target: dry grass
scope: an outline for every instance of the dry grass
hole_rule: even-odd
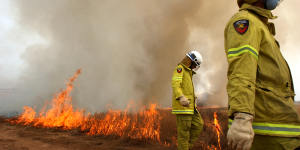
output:
[[[300,102],[297,102],[296,104],[296,108],[299,114],[300,114]]]
[[[214,112],[217,112],[219,123],[221,127],[223,134],[222,133],[220,137],[221,143],[221,149],[224,150],[228,150],[227,143],[226,135],[228,128],[227,124],[228,126],[227,108],[204,108],[199,107],[198,110],[200,110],[201,116],[202,116],[205,123],[204,124],[204,128],[202,133],[197,143],[196,144],[194,149],[211,150],[213,146],[214,147],[218,148],[217,136],[213,121],[214,118],[213,115]],[[173,143],[172,147],[175,147],[176,141],[176,119],[175,115],[170,114],[170,112],[165,111],[161,113],[164,119],[161,123],[162,127],[161,129],[161,133],[162,139]],[[296,104],[296,108],[299,114],[300,114],[300,102]],[[207,147],[210,146],[210,149]]]
[[[227,124],[228,120],[227,115],[227,108],[209,108],[199,107],[198,110],[199,110],[204,121],[204,125],[203,130],[199,138],[199,139],[195,145],[195,149],[201,149],[203,150],[210,149],[215,146],[218,150],[218,139],[216,130],[217,130],[214,124],[214,112],[216,112],[218,117],[217,118],[222,129],[220,137],[221,149],[226,149],[226,137],[225,133],[227,132]],[[159,122],[160,128],[160,136],[161,142],[164,146],[169,145],[168,147],[171,149],[176,149],[176,139],[177,135],[176,126],[176,116],[172,114],[170,109],[159,109],[159,115],[161,119],[160,124]],[[132,145],[139,144],[157,144],[157,141],[152,141],[148,139],[131,139],[126,132],[121,138],[116,135],[111,135],[107,138],[120,138],[129,143],[134,144]],[[100,113],[93,116],[100,120],[104,118],[105,113]],[[127,114],[129,118],[133,118],[134,116]],[[144,117],[139,117],[142,122]],[[143,122],[138,123],[143,125]]]
[[[228,128],[227,123],[228,125],[227,108],[211,108],[199,107],[198,110],[199,110],[204,121],[204,126],[203,131],[200,136],[198,141],[196,142],[194,150],[198,149],[205,150],[216,150],[212,147],[214,147],[219,150],[217,137],[216,130],[214,123],[214,112],[218,113],[217,114],[219,123],[221,127],[222,131],[220,138],[221,140],[221,150],[227,150],[227,144],[226,135]],[[111,141],[117,140],[121,141],[115,145],[124,145],[126,142],[126,146],[137,146],[139,145],[143,147],[147,145],[156,145],[162,149],[169,150],[176,150],[176,116],[171,114],[171,109],[160,109],[159,112],[160,117],[162,118],[160,122],[160,135],[161,141],[169,144],[168,148],[166,145],[163,146],[156,141],[147,140],[134,140],[129,138],[125,136],[121,137],[115,136],[104,136],[102,135],[94,136],[92,137],[104,139]],[[75,140],[77,136],[88,137],[84,135],[87,132],[83,131],[70,130],[72,131],[63,131],[65,132],[76,133],[76,135],[71,134],[73,135]],[[60,130],[59,127],[55,129],[44,129],[50,132]],[[300,104],[297,104],[296,107],[300,114]],[[98,118],[103,118],[106,114],[99,114]],[[3,118],[0,118],[0,123],[5,121]]]
[[[220,136],[221,142],[221,149],[226,150],[227,148],[227,144],[226,137],[225,133],[226,133],[228,128],[227,125],[228,121],[227,114],[227,108],[198,108],[204,121],[204,127],[199,139],[195,145],[194,149],[198,149],[207,150],[209,149],[208,146],[212,148],[212,147],[216,147],[218,150],[218,139],[215,126],[214,123],[214,112],[216,112],[217,113],[220,126],[221,126],[222,132]],[[170,110],[161,110],[161,115],[163,118],[161,122],[161,139],[164,141],[168,141],[166,142],[171,143],[171,147],[174,148],[176,147],[176,116],[171,114]]]
[[[199,110],[204,121],[204,125],[203,130],[198,140],[195,145],[194,149],[211,150],[213,146],[218,149],[218,139],[215,125],[214,124],[214,112],[216,112],[218,117],[219,123],[221,127],[222,131],[220,136],[221,142],[221,149],[226,150],[226,138],[225,134],[227,131],[227,121],[228,121],[226,112],[227,108],[207,108],[199,107],[198,110]],[[177,135],[176,126],[176,116],[172,114],[170,109],[159,109],[159,116],[161,119],[159,123],[160,129],[160,137],[161,141],[160,145],[161,145],[167,149],[172,149],[170,150],[176,149],[176,139]],[[132,145],[158,144],[158,142],[150,139],[134,139],[130,138],[129,134],[125,133],[122,137],[113,134],[108,136],[98,135],[94,137],[98,136],[113,140],[120,139],[125,143]],[[106,113],[99,113],[92,116],[100,120],[105,117]],[[75,132],[80,134],[84,134],[88,133],[88,130],[82,131],[78,130],[70,130],[70,132]],[[58,127],[56,128],[46,129],[49,131],[63,131],[63,128]],[[143,125],[143,117],[139,117],[139,124]],[[127,114],[127,117],[134,118],[134,115],[130,114]]]

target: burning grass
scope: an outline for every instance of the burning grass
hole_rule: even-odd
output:
[[[150,104],[148,108],[144,107],[140,109],[137,113],[131,113],[127,110],[122,111],[118,110],[110,110],[104,114],[95,114],[93,115],[84,113],[84,110],[78,109],[74,109],[72,103],[72,98],[70,95],[73,88],[73,83],[81,72],[81,70],[78,70],[73,77],[70,78],[66,85],[66,88],[59,93],[54,97],[50,106],[46,105],[44,107],[38,114],[32,107],[24,106],[24,112],[15,120],[9,121],[12,123],[44,128],[60,128],[66,130],[78,129],[85,132],[89,135],[109,135],[123,137],[127,137],[132,139],[147,140],[155,141],[161,143],[160,136],[160,123],[161,118],[157,110],[157,104]]]
[[[88,135],[109,135],[121,137],[127,137],[131,139],[150,140],[154,141],[161,142],[160,137],[160,123],[159,123],[161,119],[159,114],[155,107],[158,107],[154,104],[151,104],[149,109],[143,108],[137,113],[130,113],[126,111],[118,111],[110,110],[106,113],[97,114],[90,116],[86,120],[82,125],[80,129],[87,132]]]
[[[131,106],[124,110],[109,110],[108,112],[102,113],[90,114],[81,109],[74,109],[72,103],[72,98],[70,94],[73,88],[73,83],[77,78],[81,71],[79,69],[72,78],[70,78],[66,85],[66,88],[57,94],[53,99],[51,105],[45,105],[43,109],[38,113],[32,107],[24,106],[24,113],[13,119],[9,119],[8,121],[13,124],[17,124],[39,128],[58,129],[66,131],[76,131],[80,133],[84,133],[91,136],[100,136],[120,138],[130,143],[137,141],[133,144],[142,143],[158,143],[169,148],[166,149],[176,149],[176,116],[171,114],[171,109],[164,109],[160,108],[155,104],[149,104],[148,108],[146,106],[137,111],[130,111]],[[226,136],[228,120],[227,115],[227,108],[219,108],[199,107],[199,109],[204,121],[204,128],[196,144],[194,149],[211,150],[227,150],[227,145]],[[5,119],[0,118],[0,122],[4,120]],[[300,112],[300,108],[298,105],[298,109]]]
[[[158,143],[163,146],[167,149],[176,149],[176,119],[175,115],[172,115],[170,109],[157,109],[158,117],[160,118],[158,122],[156,122],[160,125],[155,124],[154,126],[159,128],[159,137],[161,142],[159,142],[154,137],[153,139],[149,138],[138,137],[133,133],[138,131],[131,128],[134,123],[140,125],[134,129],[146,129],[144,126],[146,117],[140,114],[132,113],[118,112],[118,110],[114,116],[111,112],[101,113],[97,113],[89,118],[100,123],[92,130],[103,128],[101,132],[97,130],[100,133],[90,134],[92,124],[94,123],[87,121],[87,125],[85,130],[79,128],[69,129],[67,130],[62,127],[52,127],[34,126],[34,124],[29,124],[25,126],[39,128],[47,128],[54,132],[55,130],[68,131],[78,134],[86,134],[94,136],[106,137],[108,139],[112,140],[121,138],[123,142],[133,145],[154,144]],[[218,136],[217,131],[218,129],[220,132],[220,143],[221,149],[226,150],[226,137],[224,133],[226,133],[227,127],[226,108],[200,108],[199,109],[205,123],[204,126],[203,131],[200,136],[199,139],[195,145],[195,149],[210,150],[219,150]],[[114,123],[113,119],[109,123],[104,121],[105,118],[129,118],[131,120],[126,128],[123,128],[122,132],[112,132],[111,128],[119,129],[123,126]],[[217,128],[214,122],[214,114],[216,114],[220,126],[221,127]],[[100,121],[104,125],[102,127]]]
[[[146,143],[157,143],[172,148],[176,148],[176,120],[175,115],[172,115],[170,109],[161,109],[155,104],[149,104],[149,107],[146,106],[135,112],[129,110],[130,106],[125,110],[110,110],[105,113],[99,113],[91,115],[80,109],[74,109],[72,103],[72,98],[70,94],[73,88],[73,83],[77,78],[81,71],[79,69],[72,78],[70,78],[66,85],[66,88],[57,94],[53,99],[51,105],[45,105],[43,109],[38,113],[31,107],[25,106],[23,114],[14,119],[9,119],[10,123],[43,128],[54,128],[64,130],[77,130],[92,136],[98,135],[107,136],[120,137],[124,139],[137,140]],[[226,149],[225,135],[227,128],[227,124],[226,109],[216,108],[199,108],[201,114],[205,122],[204,128],[199,140],[195,145],[195,149],[216,149]]]

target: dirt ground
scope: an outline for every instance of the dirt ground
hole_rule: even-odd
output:
[[[176,120],[175,115],[172,115],[170,111],[160,111],[160,113],[163,118],[161,121],[161,139],[171,144],[169,146],[161,144],[157,142],[132,140],[127,138],[121,137],[93,136],[89,136],[78,130],[65,131],[58,129],[48,129],[17,125],[12,125],[0,117],[0,150],[176,150]],[[195,145],[194,150],[202,150],[211,149],[207,146],[218,146],[217,137],[213,123],[213,113],[216,112],[218,113],[223,132],[227,130],[226,125],[227,127],[226,109],[199,109],[205,123],[202,134],[200,136],[199,141]],[[221,141],[222,149],[225,150],[227,146],[222,146],[226,143],[225,134],[221,134]]]
[[[171,150],[175,148],[165,147],[159,144],[151,143],[146,143],[139,141],[135,141],[113,137],[89,136],[86,135],[77,131],[62,131],[55,129],[43,129],[39,128],[27,127],[16,125],[11,125],[7,122],[5,122],[4,118],[0,118],[0,150]]]
[[[163,110],[159,112],[163,118],[161,121],[161,140],[172,144],[168,146],[155,142],[131,140],[127,138],[121,137],[95,136],[89,136],[78,130],[65,131],[58,129],[49,129],[39,128],[17,125],[12,125],[0,117],[0,150],[176,150],[176,119],[174,115],[172,115],[170,111]],[[201,114],[205,123],[203,130],[193,150],[210,150],[214,148],[220,149],[218,146],[216,130],[213,121],[213,115],[215,111],[217,113],[219,122],[221,126],[220,144],[222,150],[228,150],[227,145],[226,136],[228,120],[227,115],[227,108],[199,108]],[[299,112],[300,112],[300,105],[297,104]]]

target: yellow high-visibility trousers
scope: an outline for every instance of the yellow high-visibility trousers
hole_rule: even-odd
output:
[[[194,143],[196,142],[199,137],[199,136],[203,129],[203,120],[199,112],[197,111],[195,111],[193,115],[185,114],[177,114],[176,116],[177,122],[176,120],[177,126],[177,134],[178,150],[188,150],[192,148]]]
[[[269,136],[259,135],[255,135],[251,150],[294,150],[298,147],[300,146],[300,138],[294,137],[283,137]]]

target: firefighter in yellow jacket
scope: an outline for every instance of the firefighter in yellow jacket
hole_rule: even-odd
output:
[[[178,150],[188,150],[192,148],[194,143],[198,138],[202,130],[203,126],[203,121],[201,116],[196,107],[194,88],[192,80],[192,77],[195,72],[199,68],[202,61],[202,55],[197,51],[192,51],[187,53],[185,57],[182,61],[176,68],[174,71],[172,79],[173,96],[172,101],[172,113],[176,115],[177,130],[177,134]]]
[[[227,88],[229,103],[229,123],[230,127],[227,136],[229,146],[233,149],[251,150],[293,150],[300,145],[300,118],[294,106],[294,90],[292,76],[288,65],[281,53],[279,43],[275,38],[275,27],[273,23],[269,22],[270,19],[276,19],[270,11],[277,7],[281,0],[238,0],[238,4],[240,8],[239,12],[232,17],[225,28],[225,49],[229,66],[228,69],[228,81]]]

